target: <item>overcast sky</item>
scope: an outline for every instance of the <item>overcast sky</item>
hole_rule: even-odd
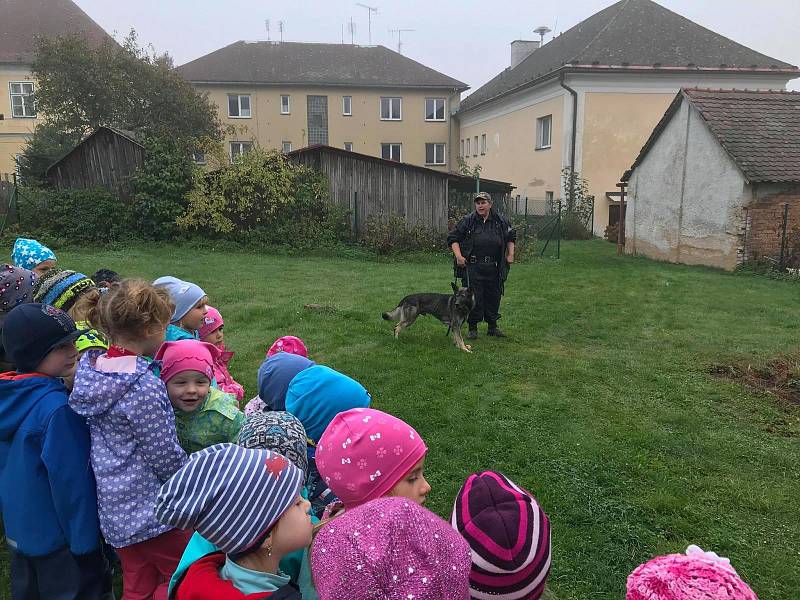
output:
[[[364,4],[379,8],[377,14],[372,16],[372,43],[397,49],[397,35],[390,33],[389,29],[414,29],[402,34],[403,54],[465,82],[474,90],[507,66],[510,59],[510,42],[515,39],[538,39],[533,30],[542,24],[560,33],[611,4],[613,0],[541,0],[537,2],[520,0],[364,0]],[[355,24],[355,43],[368,44],[368,9],[357,6],[355,1],[337,0],[293,0],[286,1],[226,0],[76,0],[77,4],[109,32],[123,36],[132,28],[136,29],[143,44],[151,44],[159,51],[168,51],[179,65],[238,40],[266,40],[265,20],[270,19],[272,40],[279,39],[278,21],[284,21],[284,41],[341,42],[343,27],[345,40],[351,41],[347,23],[352,18]],[[796,0],[661,0],[660,4],[704,26],[767,55],[800,66],[800,36],[797,29],[800,18],[800,1]],[[800,78],[790,83],[790,88],[800,90]]]

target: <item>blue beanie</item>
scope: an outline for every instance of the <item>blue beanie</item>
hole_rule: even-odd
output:
[[[286,411],[286,393],[293,378],[302,371],[314,366],[314,362],[302,356],[284,352],[280,352],[264,360],[258,371],[258,385],[259,395],[269,411]]]
[[[198,285],[170,276],[165,276],[157,279],[153,282],[154,286],[163,288],[168,292],[175,307],[172,317],[171,323],[177,322],[189,312],[206,294]]]
[[[326,366],[316,365],[302,371],[293,378],[286,393],[286,411],[296,416],[302,423],[309,439],[316,443],[332,420],[338,413],[356,408],[368,408],[372,399],[365,388],[355,380]]]

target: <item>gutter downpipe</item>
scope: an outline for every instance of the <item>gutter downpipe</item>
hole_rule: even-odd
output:
[[[577,127],[577,115],[578,95],[576,91],[565,83],[565,74],[563,71],[559,77],[560,86],[569,92],[572,97],[572,124],[570,150],[570,165],[569,198],[568,207],[574,202],[575,178],[575,163],[576,149]],[[592,229],[594,225],[592,222]]]

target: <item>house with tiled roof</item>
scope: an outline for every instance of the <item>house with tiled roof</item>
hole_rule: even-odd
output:
[[[521,196],[539,200],[558,198],[563,194],[562,168],[571,167],[587,180],[595,199],[594,232],[599,235],[618,218],[617,186],[621,174],[632,164],[638,152],[677,93],[683,87],[730,89],[784,90],[788,81],[800,76],[797,67],[755,51],[710,30],[649,0],[621,0],[583,21],[540,47],[539,43],[519,40],[512,43],[512,65],[462,100],[456,119],[459,125],[459,150],[470,165],[481,164],[483,176],[512,182]]]
[[[328,145],[382,158],[445,170],[454,167],[450,155],[456,137],[450,114],[457,109],[461,91],[468,89],[466,84],[382,46],[285,42],[253,42],[239,41],[178,67],[177,71],[218,105],[220,117],[229,130],[226,141],[231,160],[255,146],[288,152],[311,145]]]
[[[629,184],[625,226],[625,248],[627,253],[673,262],[713,266],[730,270],[745,261],[786,259],[791,251],[788,235],[800,228],[800,92],[779,91],[683,89],[674,99],[622,179]]]
[[[36,85],[31,70],[38,36],[53,37],[70,34],[83,34],[91,41],[99,44],[111,37],[71,0],[0,0],[0,173],[12,173],[16,167],[16,156],[20,154],[41,117],[37,112],[34,100]]]

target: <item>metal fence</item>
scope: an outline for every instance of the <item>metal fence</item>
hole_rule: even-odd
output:
[[[0,173],[0,236],[3,233],[7,225],[16,222],[17,214],[17,197],[18,189],[17,174]]]

